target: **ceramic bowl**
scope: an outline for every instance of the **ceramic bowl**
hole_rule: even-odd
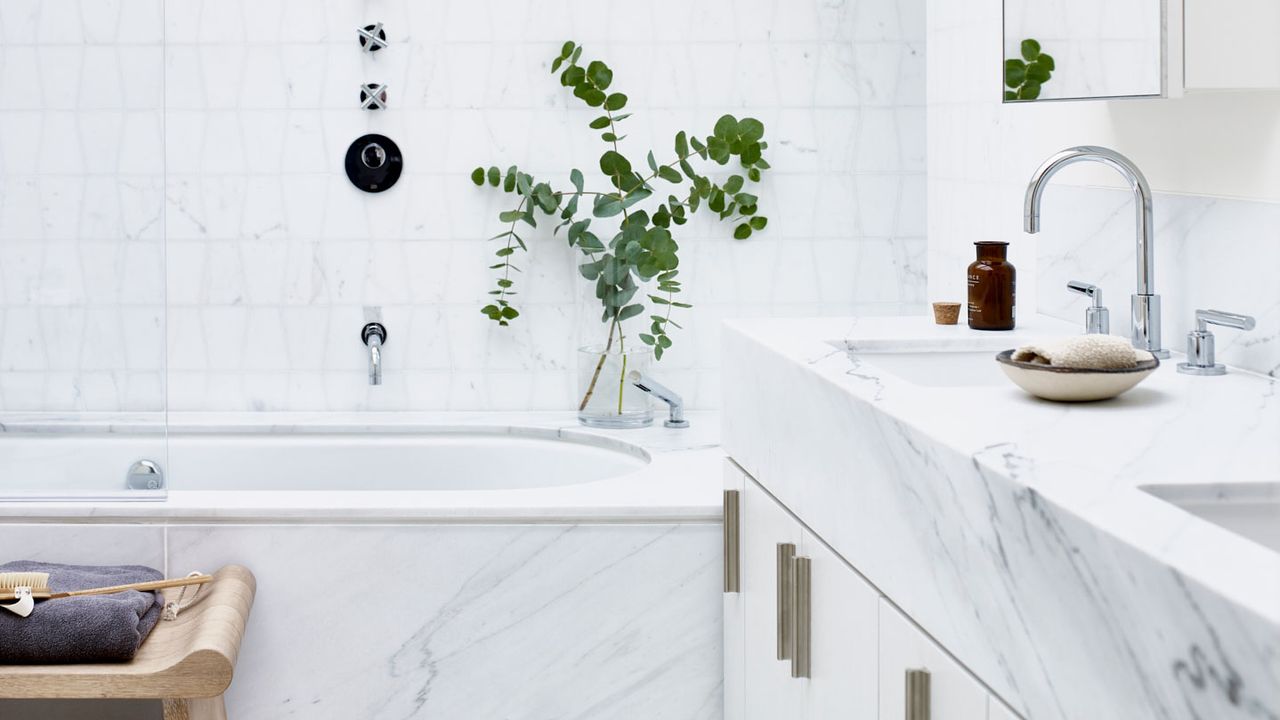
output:
[[[1088,402],[1114,398],[1130,390],[1155,371],[1159,366],[1159,360],[1154,357],[1140,361],[1134,368],[1116,369],[1084,369],[1057,367],[1012,360],[1013,350],[1005,350],[995,357],[1006,375],[1022,389],[1035,396],[1048,400],[1062,402]]]

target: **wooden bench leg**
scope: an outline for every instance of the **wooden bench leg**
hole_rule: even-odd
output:
[[[192,699],[163,699],[163,720],[226,720],[227,717],[223,697],[219,696],[214,698]]]

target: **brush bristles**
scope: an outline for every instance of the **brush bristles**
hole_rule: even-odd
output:
[[[0,592],[12,591],[19,587],[29,587],[34,591],[48,589],[49,573],[41,572],[8,572],[0,574]]]

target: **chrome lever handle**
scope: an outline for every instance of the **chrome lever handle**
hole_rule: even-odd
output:
[[[1210,324],[1234,328],[1247,331],[1256,328],[1256,320],[1251,316],[1210,309],[1197,309],[1195,315],[1198,332],[1207,332]]]
[[[1097,286],[1083,281],[1074,280],[1067,282],[1067,289],[1071,292],[1083,295],[1091,299],[1091,305],[1085,312],[1086,334],[1106,334],[1110,333],[1109,318],[1109,310],[1102,305],[1102,290]]]
[[[1256,320],[1251,316],[1210,309],[1197,309],[1195,313],[1196,327],[1188,333],[1186,349],[1187,361],[1179,364],[1177,369],[1179,373],[1204,376],[1226,375],[1226,367],[1216,362],[1215,335],[1208,329],[1209,324],[1249,331],[1256,327]]]

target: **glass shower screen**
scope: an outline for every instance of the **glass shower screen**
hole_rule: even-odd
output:
[[[129,0],[109,3],[0,2],[0,500],[162,497],[166,451],[164,34],[163,3]]]

